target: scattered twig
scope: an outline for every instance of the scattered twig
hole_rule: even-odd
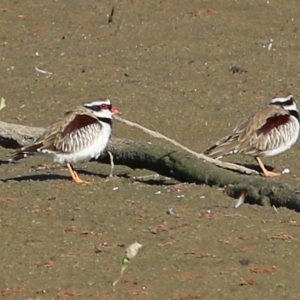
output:
[[[26,288],[17,286],[13,286],[13,287],[2,289],[0,291],[0,297],[5,297],[10,296],[21,293],[22,292],[26,290]]]
[[[272,206],[276,213],[278,213],[278,211],[275,205]]]
[[[139,176],[133,177],[134,180],[139,181],[153,180],[157,180],[160,176],[160,175],[156,173],[156,174],[147,175],[143,176]]]
[[[111,10],[111,12],[109,16],[108,17],[108,24],[113,22],[114,10],[114,5]]]
[[[246,200],[247,192],[245,189],[241,194],[237,200],[237,202],[235,206],[234,207],[235,209],[239,208],[243,203],[244,205],[245,198]]]
[[[111,151],[108,150],[107,152],[109,156],[110,160],[110,165],[111,169],[110,172],[109,177],[113,177],[114,166],[114,162],[113,153],[112,155]]]
[[[40,73],[43,74],[47,75],[51,75],[54,74],[48,71],[44,70],[43,70],[39,68],[35,67],[35,70]]]

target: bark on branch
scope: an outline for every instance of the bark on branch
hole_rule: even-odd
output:
[[[281,206],[300,211],[300,191],[289,185],[270,179],[254,176],[240,175],[230,171],[219,168],[212,164],[204,160],[183,152],[169,149],[144,142],[112,138],[108,146],[108,150],[113,154],[115,164],[124,165],[133,168],[143,168],[151,170],[165,176],[172,177],[180,181],[213,186],[223,187],[226,194],[234,198],[238,198],[241,194],[246,192],[246,197],[245,202],[262,205],[266,204],[273,205],[277,207]],[[37,138],[43,133],[44,128],[30,127],[14,124],[5,123],[0,121],[0,146],[10,149],[14,149],[27,144]],[[103,155],[98,161],[108,163],[108,155]]]

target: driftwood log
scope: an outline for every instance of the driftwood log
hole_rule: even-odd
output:
[[[172,150],[144,142],[112,138],[108,146],[108,150],[113,154],[115,165],[125,165],[132,168],[144,168],[175,179],[182,182],[202,184],[224,188],[225,193],[229,196],[238,199],[243,193],[245,196],[245,202],[254,204],[265,205],[265,204],[277,207],[283,206],[300,212],[300,191],[290,185],[284,184],[273,179],[268,179],[258,176],[251,176],[238,174],[218,167],[204,160],[181,151]],[[0,122],[0,146],[10,149],[14,149],[27,144],[37,138],[43,133],[44,128],[30,127]],[[109,163],[108,155],[104,155],[99,158],[98,162]]]

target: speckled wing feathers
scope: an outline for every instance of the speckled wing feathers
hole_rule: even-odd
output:
[[[85,109],[81,107],[77,107],[72,110],[67,111],[64,118],[50,127],[44,135],[40,138],[43,142],[43,146],[38,150],[42,152],[48,150],[52,152],[68,153],[81,150],[91,144],[101,130],[102,127],[100,123],[97,118]],[[83,139],[83,135],[85,138]]]
[[[287,126],[290,119],[289,113],[279,106],[271,106],[269,105],[259,110],[247,119],[240,122],[238,124],[234,129],[232,134],[220,140],[214,145],[205,151],[205,154],[216,158],[218,157],[235,153],[243,153],[251,155],[258,155],[262,152],[268,150],[284,141],[282,135],[278,135],[278,126]]]
[[[101,130],[102,126],[101,124],[95,116],[85,108],[81,106],[77,106],[67,111],[62,119],[48,127],[42,136],[33,143],[18,150],[14,154],[13,160],[17,160],[23,158],[22,153],[40,152],[69,153],[73,151],[78,151],[86,147],[92,143]],[[80,138],[84,135],[85,139]]]

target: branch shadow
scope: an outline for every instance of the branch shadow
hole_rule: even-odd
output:
[[[175,180],[175,179],[170,182],[170,180],[159,178],[157,179],[150,179],[146,180],[134,179],[135,182],[138,182],[146,185],[153,186],[173,186],[177,184],[179,182]]]
[[[90,176],[93,176],[105,179],[110,175],[108,174],[96,173],[85,170],[76,169],[76,171],[79,175],[82,174]],[[115,173],[114,171],[114,176],[126,179],[130,179],[131,177],[131,176],[127,174],[129,173]]]
[[[254,164],[238,164],[236,165],[240,165],[250,169],[252,169],[260,173],[262,173],[262,171],[260,167],[258,166],[260,165]],[[273,171],[275,168],[269,165],[265,165],[265,168],[269,171]]]

